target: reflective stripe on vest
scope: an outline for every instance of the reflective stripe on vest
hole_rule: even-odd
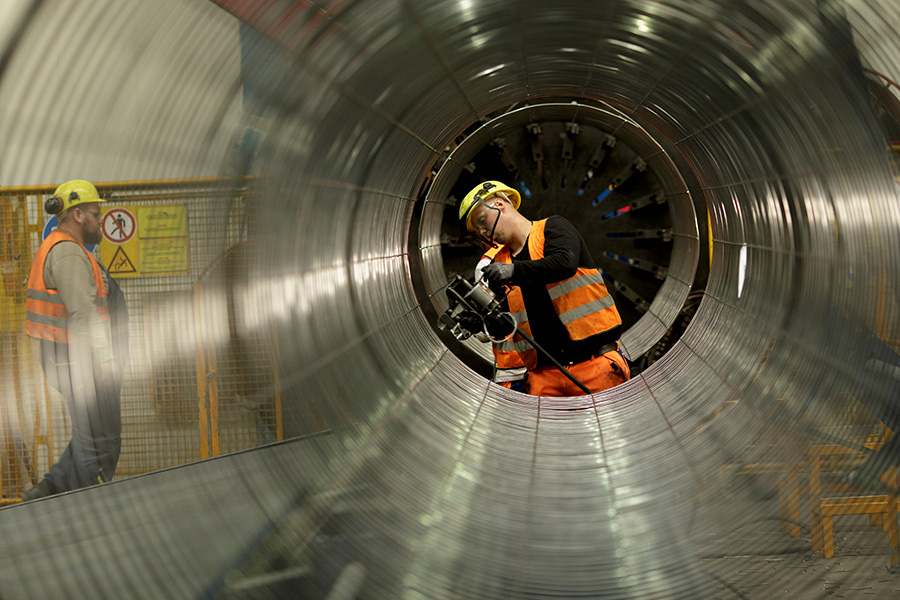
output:
[[[572,323],[577,320],[599,311],[612,307],[614,303],[610,295],[605,298],[595,300],[581,306],[576,307],[559,315],[561,321],[565,324]]]
[[[493,380],[497,383],[501,383],[522,380],[527,370],[525,366],[523,365],[518,367],[506,369],[498,369],[495,371]]]
[[[565,280],[546,285],[555,312],[574,342],[605,332],[621,324],[621,319],[599,271],[593,268],[578,268],[575,275]],[[538,260],[544,257],[544,230],[546,219],[533,223],[528,240],[529,259]],[[517,286],[507,297],[510,309],[517,315],[525,312],[524,300],[520,290]],[[526,342],[522,339],[528,350],[519,354],[530,370],[537,366],[537,352]],[[520,328],[529,335],[533,335],[526,317],[520,321]],[[507,252],[505,257],[501,254],[496,260],[508,257],[508,262],[513,262]]]
[[[520,288],[517,286],[507,295],[507,301],[512,314],[516,315],[519,329],[529,336],[533,336],[527,316],[522,295]],[[515,349],[520,361],[530,370],[537,366],[537,352],[532,345],[528,342],[517,332],[512,339]]]
[[[520,336],[515,335],[511,338],[503,342],[494,344],[495,349],[501,352],[520,353],[531,348],[531,345]]]
[[[552,301],[560,297],[565,294],[578,290],[593,283],[598,284],[605,285],[601,275],[596,270],[584,269],[578,269],[575,276],[555,284],[548,285],[548,291]]]
[[[580,340],[608,330],[621,324],[621,320],[611,295],[597,270],[579,268],[573,277],[557,284],[548,286],[548,292],[557,314],[573,340]]]
[[[109,321],[108,304],[105,285],[99,265],[91,253],[73,237],[57,229],[51,232],[39,248],[33,262],[26,293],[26,332],[30,337],[61,343],[68,343],[68,314],[57,290],[47,288],[44,278],[44,268],[47,256],[52,248],[59,242],[70,241],[78,244],[90,259],[97,292],[94,302],[101,319]]]
[[[517,333],[509,339],[500,343],[492,342],[492,350],[497,370],[517,369],[525,366],[520,357],[520,352],[527,349],[531,346]],[[510,262],[509,252],[506,246],[499,246],[488,249],[483,256],[479,264],[483,261]],[[524,310],[519,312],[511,313],[518,323],[526,319]],[[502,379],[506,381],[511,379]]]

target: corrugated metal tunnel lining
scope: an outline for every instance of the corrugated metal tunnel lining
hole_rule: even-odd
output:
[[[125,595],[262,597],[284,585],[324,598],[343,570],[348,588],[361,576],[360,598],[707,597],[716,585],[700,562],[703,541],[722,529],[702,515],[724,490],[738,498],[764,497],[773,489],[718,477],[719,468],[750,447],[769,460],[793,458],[800,446],[765,447],[790,430],[801,443],[830,433],[824,425],[841,414],[840,395],[849,392],[877,412],[894,390],[867,376],[860,358],[850,352],[876,324],[878,282],[898,280],[897,196],[882,133],[827,3],[776,0],[683,2],[610,0],[605,2],[350,2],[302,13],[303,36],[280,38],[293,56],[260,151],[257,167],[266,180],[258,232],[262,250],[255,270],[234,285],[237,330],[276,338],[288,433],[299,441],[3,511],[0,528],[9,533],[44,522],[63,532],[71,519],[95,517],[101,509],[134,521],[129,529],[102,522],[77,544],[81,555],[121,574],[99,580],[100,597]],[[629,383],[589,398],[531,398],[491,385],[447,350],[426,316],[430,295],[440,294],[439,221],[422,210],[420,248],[407,246],[418,203],[445,201],[429,181],[433,169],[454,158],[447,148],[460,132],[501,109],[562,96],[603,104],[648,124],[678,150],[709,206],[713,248],[707,293],[688,331],[667,355]],[[54,17],[39,9],[2,75],[6,89],[55,88],[9,77],[18,56],[37,50],[36,36]],[[141,518],[172,519],[227,549],[217,560],[177,548],[178,532]],[[129,61],[129,69],[156,67],[151,58],[118,55],[100,39],[95,47],[82,46],[84,77],[97,77],[104,62]],[[57,565],[62,552],[51,539],[30,548],[36,571],[77,571],[80,564]],[[83,589],[70,582],[33,584],[7,564],[11,589],[29,596]],[[305,439],[304,407],[312,405],[330,418],[331,434]],[[218,496],[211,511],[199,491],[226,491],[229,473],[242,480],[236,507]],[[168,116],[143,113],[123,126],[146,136]],[[696,233],[675,256],[691,272],[703,241]],[[681,289],[658,314],[677,312],[692,280],[685,275],[669,284]],[[47,118],[78,119],[81,100],[66,106],[44,105]],[[170,18],[191,18],[201,34],[207,24],[201,11],[172,7]],[[771,515],[736,513],[724,512],[736,527]],[[872,0],[884,19],[900,24],[896,6]],[[896,40],[883,39],[886,56],[900,56]],[[186,115],[202,110],[187,101],[172,106]],[[415,291],[416,277],[430,280],[425,297]],[[92,16],[73,4],[73,17]]]

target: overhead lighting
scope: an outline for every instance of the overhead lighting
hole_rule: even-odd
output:
[[[739,253],[738,278],[738,298],[741,298],[745,280],[747,261],[747,252],[748,246],[745,244],[741,246]]]
[[[484,76],[486,76],[496,72],[505,67],[505,64],[501,64],[487,69],[479,73],[478,74],[479,77]]]

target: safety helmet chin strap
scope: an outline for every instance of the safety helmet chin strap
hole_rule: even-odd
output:
[[[487,207],[491,210],[496,211],[496,216],[491,230],[489,242],[493,246],[495,245],[493,241],[494,236],[497,225],[499,221],[499,217],[501,216],[501,210],[496,207]],[[484,202],[481,203],[484,204]]]
[[[497,247],[497,244],[493,240],[494,236],[501,212],[499,208],[488,205],[486,202],[479,197],[476,197],[475,201],[483,206],[487,209],[497,213],[491,230],[490,237],[488,238],[477,232],[472,232],[473,236],[480,241],[492,247]],[[467,213],[474,209],[476,205],[474,201],[472,205]],[[467,219],[468,214],[463,217]]]

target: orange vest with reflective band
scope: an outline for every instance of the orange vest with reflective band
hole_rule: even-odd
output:
[[[77,243],[87,255],[91,262],[97,295],[94,301],[101,319],[108,321],[109,317],[106,291],[100,267],[93,255],[71,235],[57,229],[49,234],[36,253],[28,281],[26,296],[26,309],[27,313],[26,332],[32,338],[68,344],[68,314],[57,290],[47,288],[44,278],[44,268],[47,256],[52,248],[58,243],[68,241]]]
[[[608,331],[621,324],[620,316],[599,271],[595,268],[579,268],[571,278],[546,285],[554,310],[574,342]],[[528,335],[532,336],[521,290],[517,285],[507,297],[510,311],[516,318],[520,328]],[[533,223],[527,239],[530,260],[538,260],[544,257],[544,228],[546,223],[546,219]],[[531,370],[537,367],[537,351],[517,334],[512,340],[524,364]],[[508,251],[497,255],[495,262],[512,262]]]
[[[496,365],[498,369],[509,369],[520,368],[525,366],[519,354],[517,347],[517,340],[526,347],[521,349],[530,348],[530,345],[517,333],[511,338],[502,342],[492,342],[492,349]],[[511,262],[509,255],[509,249],[505,246],[494,247],[486,251],[483,257],[498,262]],[[499,253],[504,258],[497,258]]]

